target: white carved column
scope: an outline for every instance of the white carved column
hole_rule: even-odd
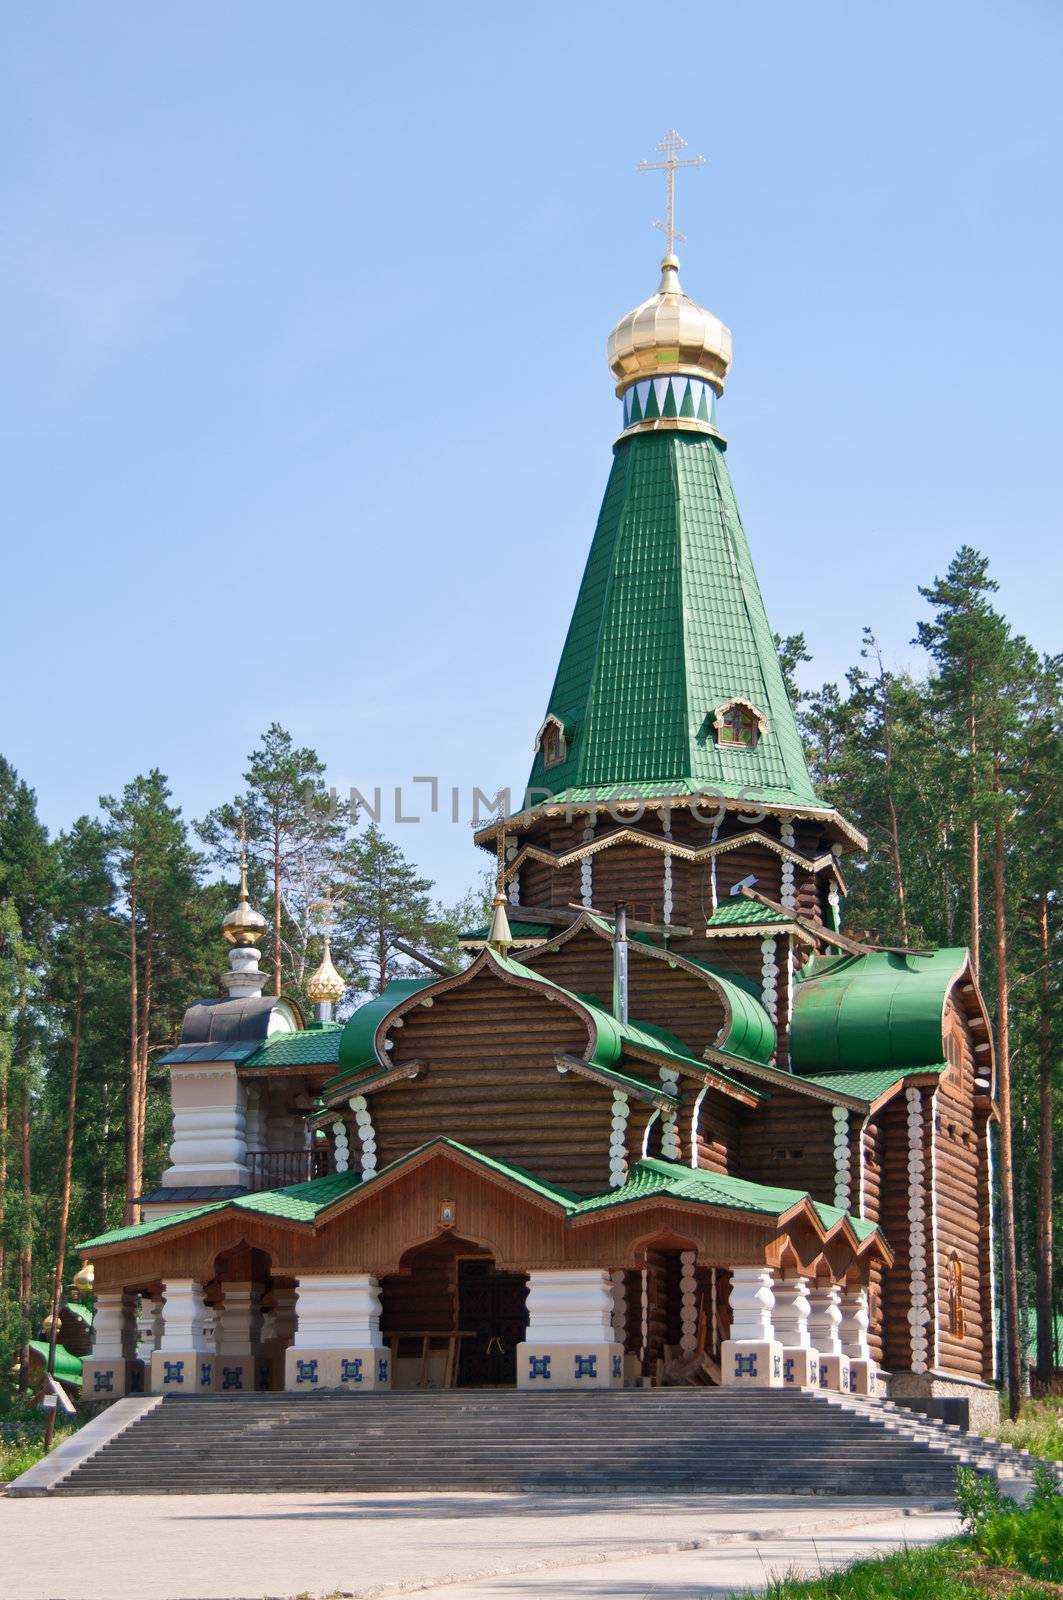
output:
[[[82,1364],[82,1397],[85,1402],[111,1401],[137,1391],[141,1385],[142,1368],[136,1358],[137,1329],[136,1325],[137,1295],[133,1291],[100,1289],[95,1295],[92,1356]]]
[[[808,1321],[812,1309],[808,1294],[808,1279],[803,1276],[791,1276],[780,1281],[776,1286],[775,1297],[774,1322],[776,1335],[782,1345],[784,1386],[804,1388],[819,1386],[819,1354],[812,1344]]]
[[[723,1344],[721,1352],[721,1376],[723,1384],[750,1387],[782,1387],[782,1348],[776,1336],[773,1321],[775,1299],[772,1288],[773,1271],[766,1266],[736,1266],[731,1269],[731,1303],[732,1319],[730,1336]]]
[[[929,1349],[927,1331],[930,1321],[925,1233],[925,1180],[923,1103],[920,1088],[910,1086],[906,1091],[908,1138],[908,1169],[909,1263],[911,1304],[909,1313],[912,1371],[918,1373],[926,1372],[929,1363]]]
[[[340,1275],[301,1275],[296,1281],[296,1326],[294,1340],[285,1357],[285,1388],[302,1392],[326,1388],[339,1388],[355,1394],[390,1387],[390,1355],[380,1333],[381,1298],[378,1280],[367,1273]]]
[[[162,1175],[163,1188],[206,1186],[248,1187],[246,1125],[246,1090],[233,1065],[202,1067],[178,1065],[171,1067],[171,1099],[173,1115],[173,1141],[169,1150],[171,1165]]]
[[[162,1296],[160,1291],[159,1295],[142,1297],[137,1319],[137,1333],[138,1337],[137,1354],[146,1370],[150,1370],[150,1363],[154,1351],[160,1347],[163,1328]]]
[[[849,1391],[849,1360],[842,1347],[839,1331],[843,1316],[840,1308],[841,1290],[840,1285],[817,1282],[810,1288],[809,1295],[811,1309],[809,1328],[812,1342],[819,1353],[819,1387]]]
[[[846,1287],[842,1295],[840,1338],[843,1351],[849,1359],[850,1389],[853,1393],[872,1394],[877,1392],[877,1367],[872,1357],[869,1342],[870,1321],[867,1290],[864,1286]]]
[[[629,1097],[621,1091],[617,1090],[613,1094],[609,1152],[609,1180],[611,1188],[619,1188],[624,1184],[627,1173],[627,1133],[630,1110]]]
[[[517,1380],[519,1389],[582,1389],[622,1387],[623,1377],[623,1344],[615,1338],[613,1282],[608,1271],[596,1269],[569,1269],[529,1273],[528,1324],[524,1341],[517,1346]]]
[[[151,1361],[151,1389],[156,1392],[183,1394],[203,1392],[213,1389],[214,1363],[214,1346],[208,1331],[214,1316],[205,1303],[203,1286],[195,1279],[170,1279],[163,1283],[162,1335]]]

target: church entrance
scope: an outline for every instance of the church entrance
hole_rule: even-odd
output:
[[[527,1326],[527,1279],[522,1275],[496,1271],[492,1259],[461,1260],[458,1265],[459,1322],[464,1335],[461,1341],[458,1368],[460,1385],[464,1387],[514,1386],[516,1382],[516,1347],[525,1337]]]
[[[490,1252],[470,1241],[447,1234],[405,1253],[398,1273],[383,1278],[381,1330],[392,1356],[392,1388],[512,1387],[516,1382],[516,1345],[524,1338],[527,1325],[527,1279],[521,1274],[498,1272]]]

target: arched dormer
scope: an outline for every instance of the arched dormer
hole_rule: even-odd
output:
[[[556,715],[550,712],[541,726],[536,737],[536,750],[541,754],[544,767],[549,768],[562,763],[568,755],[569,738],[565,725]]]
[[[767,727],[767,720],[763,712],[751,701],[737,695],[714,709],[710,716],[717,747],[754,750]]]

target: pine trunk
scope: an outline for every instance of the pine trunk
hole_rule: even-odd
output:
[[[282,993],[282,944],[281,939],[282,917],[282,874],[281,829],[279,820],[274,820],[273,848],[273,993],[278,996]]]
[[[971,804],[972,810],[969,833],[970,946],[973,975],[977,986],[980,982],[980,829],[977,811],[978,800],[977,753],[977,741],[978,729],[974,695],[972,690],[969,704],[968,727],[971,764]]]
[[[8,1265],[5,1226],[8,1167],[9,1082],[7,1058],[0,1060],[0,1303],[6,1294]]]
[[[56,1258],[51,1311],[52,1318],[47,1371],[54,1377],[64,1274],[71,1192],[73,1155],[82,1018],[84,997],[83,967],[79,967],[77,989],[75,999],[63,1174],[57,1235]],[[56,1414],[54,1408],[46,1413],[45,1454],[51,1448]]]
[[[142,971],[139,989],[139,1013],[137,1043],[137,1091],[138,1119],[136,1131],[137,1151],[137,1169],[143,1182],[146,1130],[146,1116],[148,1096],[148,1075],[151,1007],[153,998],[154,948],[155,925],[153,905],[147,912],[142,952]],[[142,1190],[138,1188],[138,1197]]]
[[[1047,894],[1042,894],[1039,905],[1038,934],[1040,961],[1039,988],[1039,1101],[1036,1310],[1037,1332],[1037,1376],[1043,1383],[1051,1380],[1055,1366],[1053,1248],[1053,1144],[1054,1086],[1049,971],[1049,903]]]
[[[1005,889],[1005,833],[1003,817],[1000,813],[1000,777],[998,772],[995,781],[998,809],[994,834],[993,869],[997,1003],[997,1069],[1000,1116],[1000,1148],[1001,1242],[1004,1288],[1006,1375],[1010,1417],[1017,1418],[1022,1406],[1021,1353],[1019,1337],[1018,1296],[1010,1069],[1009,1007],[1010,1000]]]
[[[24,1209],[23,1238],[20,1254],[20,1306],[28,1328],[32,1310],[33,1207],[30,1125],[29,1065],[23,1071],[21,1086],[20,1114],[21,1177]],[[20,1352],[19,1388],[25,1392],[29,1381],[29,1345],[23,1342]]]
[[[139,1221],[139,1207],[137,1203],[142,1188],[137,1156],[138,1147],[139,1105],[138,1087],[139,1083],[139,1002],[137,916],[137,861],[135,855],[131,862],[129,965],[130,1006],[129,1056],[127,1096],[125,1222],[127,1226]]]

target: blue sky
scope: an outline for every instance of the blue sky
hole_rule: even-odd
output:
[[[436,773],[445,789],[522,785],[597,514],[620,416],[603,357],[609,326],[657,285],[659,181],[634,171],[672,124],[709,163],[679,184],[684,286],[734,328],[736,362],[718,415],[773,626],[808,635],[814,681],[844,673],[869,622],[895,665],[916,667],[917,594],[965,539],[989,553],[1008,615],[1042,650],[1059,647],[1060,509],[1061,12],[1048,0],[857,6],[847,3],[492,5],[292,3],[59,6],[43,1],[2,17],[0,291],[3,579],[0,748],[37,789],[43,817],[57,829],[149,765],[161,765],[189,816],[234,793],[246,753],[273,718],[319,749],[340,792]],[[467,830],[444,817],[389,828],[449,897],[462,891],[477,868]]]

